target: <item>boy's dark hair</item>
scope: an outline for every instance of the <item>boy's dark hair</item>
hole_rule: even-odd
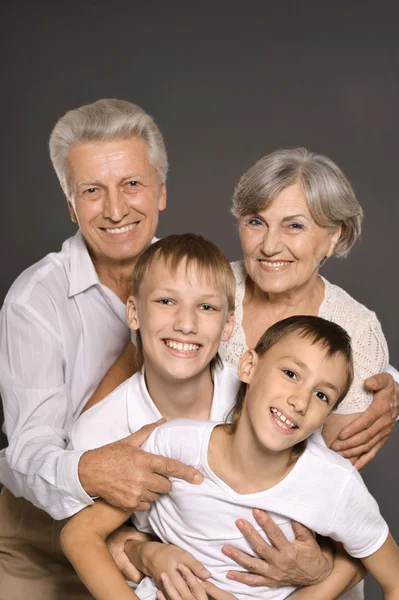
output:
[[[155,261],[163,260],[165,266],[174,275],[180,264],[184,262],[186,270],[192,265],[198,267],[200,273],[204,275],[210,282],[224,291],[226,295],[229,311],[234,311],[235,305],[235,297],[236,281],[230,264],[223,252],[217,245],[201,236],[191,233],[184,234],[173,234],[159,240],[151,245],[141,254],[136,263],[133,274],[132,283],[132,295],[137,296],[143,281]],[[136,343],[140,367],[143,363],[143,351],[140,331],[136,332]],[[222,362],[218,352],[211,362],[211,371],[217,365],[222,367]]]
[[[265,331],[254,349],[258,356],[262,356],[277,343],[293,333],[297,333],[301,337],[309,339],[311,343],[319,345],[326,350],[326,356],[331,357],[339,353],[343,355],[347,363],[347,379],[345,388],[333,407],[336,409],[345,397],[353,381],[353,361],[350,337],[346,330],[336,323],[317,316],[304,315],[289,317],[277,322]],[[230,424],[229,431],[233,434],[237,427],[237,423],[242,411],[247,388],[247,384],[242,382],[237,393],[235,403],[227,418]],[[298,457],[304,450],[306,439],[295,446],[293,458]]]

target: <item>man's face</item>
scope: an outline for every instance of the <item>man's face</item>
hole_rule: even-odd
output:
[[[137,296],[128,299],[128,319],[130,327],[134,330],[140,329],[142,339],[145,364],[147,374],[151,372],[169,380],[187,380],[203,372],[217,353],[220,342],[229,340],[234,324],[234,314],[228,310],[227,298],[221,287],[216,287],[205,275],[201,274],[194,263],[188,269],[184,260],[173,275],[161,259],[152,265],[141,286]]]
[[[70,151],[68,159],[70,185],[74,203],[68,202],[72,218],[79,226],[89,248],[96,266],[135,260],[138,256],[150,243],[155,233],[158,222],[158,212],[166,207],[166,187],[159,183],[156,171],[149,161],[146,142],[141,137],[108,141],[98,141],[79,144]]]
[[[306,438],[322,426],[325,420],[345,388],[347,380],[347,363],[345,358],[340,352],[328,358],[325,348],[296,333],[292,333],[269,349],[262,357],[258,357],[252,351],[248,351],[240,363],[240,377],[248,384],[248,388],[242,415],[249,423],[260,445],[271,451],[280,451],[288,449]]]

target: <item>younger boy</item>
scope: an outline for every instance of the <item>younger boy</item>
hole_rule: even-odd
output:
[[[273,517],[290,540],[293,536],[291,519],[298,520],[317,532],[342,542],[349,553],[361,559],[377,580],[390,600],[399,599],[399,552],[375,503],[352,465],[319,443],[316,437],[304,440],[321,427],[330,412],[345,396],[353,376],[350,343],[347,334],[337,325],[319,317],[290,317],[266,331],[255,349],[246,353],[241,362],[239,372],[243,384],[238,395],[232,422],[228,424],[185,420],[169,423],[156,430],[145,444],[145,449],[196,466],[205,476],[201,486],[192,486],[174,479],[172,491],[154,504],[149,512],[135,515],[138,528],[156,534],[162,541],[176,544],[192,554],[210,569],[214,583],[240,598],[258,595],[263,598],[286,598],[295,588],[249,588],[226,577],[230,561],[219,552],[223,544],[235,544],[247,553],[251,551],[244,539],[238,539],[234,521],[238,513],[257,526],[252,516],[252,508],[258,507],[274,512]],[[120,600],[134,597],[107,555],[103,539],[126,519],[125,512],[100,503],[96,511],[74,518],[67,527],[63,542],[69,557],[97,598],[106,600],[116,597]],[[154,598],[157,591],[151,580],[145,579],[136,592],[143,598]],[[91,556],[87,558],[88,547],[83,546],[88,529],[97,534],[98,543],[90,548]],[[182,566],[182,573],[190,587],[195,585],[195,580]],[[170,596],[174,593],[169,581],[164,580],[164,588]]]

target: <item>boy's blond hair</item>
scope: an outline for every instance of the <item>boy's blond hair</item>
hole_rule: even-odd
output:
[[[163,261],[166,269],[174,276],[179,266],[183,263],[187,272],[192,265],[196,267],[201,275],[205,276],[214,287],[222,290],[226,297],[229,312],[233,312],[235,308],[235,299],[236,283],[233,271],[228,260],[222,251],[217,245],[201,236],[191,233],[170,235],[150,245],[140,256],[135,266],[133,276],[133,287],[132,292],[133,296],[138,296],[143,281],[148,274],[154,262]],[[141,334],[137,331],[137,347],[141,360],[143,356]],[[211,362],[212,370],[217,363],[221,367],[222,362],[218,353]]]

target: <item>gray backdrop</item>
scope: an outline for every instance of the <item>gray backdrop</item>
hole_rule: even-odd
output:
[[[341,166],[353,183],[366,214],[362,238],[347,260],[329,260],[322,273],[378,313],[388,340],[392,364],[399,366],[399,340],[396,316],[398,291],[397,264],[397,228],[399,213],[397,198],[397,153],[399,89],[398,70],[398,4],[389,1],[303,2],[172,2],[106,2],[30,3],[3,1],[0,11],[1,110],[2,120],[1,151],[2,214],[0,243],[2,260],[1,300],[18,273],[50,251],[58,251],[63,240],[74,232],[60,188],[50,164],[46,146],[51,127],[66,110],[103,97],[116,97],[137,102],[156,118],[166,137],[170,160],[169,207],[162,217],[159,234],[190,231],[202,233],[220,244],[231,260],[241,257],[238,240],[229,211],[231,193],[239,175],[257,159],[276,148],[303,145],[329,156]],[[396,464],[399,447],[399,436],[398,431],[363,474],[394,534],[399,539],[398,519],[399,475]],[[368,598],[382,598],[373,583],[368,583]]]

